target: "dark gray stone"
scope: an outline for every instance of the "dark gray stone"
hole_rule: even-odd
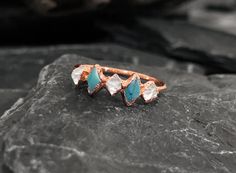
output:
[[[200,173],[211,172],[218,172],[233,173],[236,168],[236,116],[235,102],[236,90],[233,86],[235,75],[227,76],[227,79],[214,76],[204,76],[200,74],[188,74],[180,70],[162,68],[153,66],[151,71],[149,66],[138,66],[101,61],[97,61],[79,56],[69,55],[64,56],[42,70],[36,88],[29,94],[24,103],[13,109],[0,120],[0,134],[3,138],[4,147],[1,155],[3,163],[15,173],[40,172],[50,173],[79,172],[172,172],[196,172]],[[111,97],[103,90],[94,97],[87,96],[86,87],[78,88],[74,87],[70,78],[71,67],[76,63],[97,63],[109,65],[116,67],[130,69],[160,77],[162,80],[166,81],[168,88],[166,92],[162,93],[157,101],[147,105],[140,101],[132,107],[125,107],[119,96]]]
[[[154,30],[155,30],[165,39],[167,43],[165,46],[166,51],[170,54],[177,57],[185,60],[198,62],[204,64],[208,64],[211,68],[211,66],[215,66],[232,72],[236,72],[236,48],[235,50],[236,42],[236,38],[235,36],[203,28],[190,24],[186,22],[181,22],[175,21],[171,22],[151,20],[142,20],[142,23]]]
[[[218,87],[223,89],[225,88],[236,89],[236,75],[229,75],[231,74],[225,75],[219,75],[215,74],[217,75],[210,75],[208,78],[210,81]]]
[[[24,97],[27,93],[27,91],[26,90],[18,89],[0,89],[0,115],[1,115],[6,111],[4,110],[10,109],[11,106],[20,98]]]
[[[236,6],[236,1],[234,0],[223,0],[225,1],[219,0],[199,0],[195,1],[192,1],[189,3],[184,4],[178,11],[180,14],[185,13],[188,17],[188,21],[197,25],[202,26],[216,30],[217,30],[235,35],[236,35],[236,25],[234,21],[236,20],[236,12],[235,14]]]
[[[209,73],[236,72],[236,36],[212,30],[191,24],[185,21],[175,20],[171,21],[154,18],[142,18],[127,26],[119,26],[109,27],[105,28],[110,31],[113,35],[115,40],[119,43],[124,44],[148,51],[156,52],[165,54],[174,58],[192,62],[196,62],[203,65],[209,69]]]

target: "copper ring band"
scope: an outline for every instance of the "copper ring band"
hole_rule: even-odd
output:
[[[72,79],[73,79],[76,85],[77,85],[79,81],[83,81],[83,82],[87,81],[90,74],[93,68],[96,68],[96,70],[98,74],[101,81],[100,85],[92,92],[88,93],[93,94],[97,92],[106,85],[107,81],[112,77],[104,75],[107,73],[111,74],[115,74],[125,76],[129,77],[128,78],[124,80],[120,78],[121,82],[121,90],[117,91],[123,93],[124,91],[129,85],[134,78],[134,76],[135,76],[143,80],[147,81],[147,82],[143,84],[140,80],[140,95],[144,96],[143,95],[148,84],[155,82],[157,93],[158,93],[167,88],[165,83],[162,81],[154,77],[149,76],[142,73],[135,72],[133,71],[116,68],[109,67],[105,66],[101,66],[97,64],[96,65],[84,64],[78,64],[74,66],[74,69],[72,73]],[[82,68],[80,72],[78,82],[75,74],[73,77],[73,73],[75,69],[81,68],[82,65]],[[145,102],[149,102],[153,100],[154,99],[149,99],[151,100],[145,100]],[[129,106],[133,104],[133,103],[134,102],[126,104],[128,103],[125,104]],[[109,94],[113,95],[115,94],[111,93]]]

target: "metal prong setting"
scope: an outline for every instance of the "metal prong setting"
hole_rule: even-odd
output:
[[[166,89],[166,85],[161,81],[157,79],[143,74],[125,70],[101,66],[97,64],[93,65],[81,64],[83,65],[76,65],[74,69],[71,74],[72,79],[75,85],[78,85],[80,81],[88,83],[88,94],[93,95],[105,87],[111,96],[112,96],[119,92],[122,94],[125,104],[129,106],[133,105],[137,98],[141,96],[146,103],[151,102],[156,99],[160,91]],[[122,80],[119,76],[119,74],[128,76],[128,79]],[[114,73],[112,76],[105,76],[103,72]],[[143,84],[140,79],[147,80],[147,82]]]

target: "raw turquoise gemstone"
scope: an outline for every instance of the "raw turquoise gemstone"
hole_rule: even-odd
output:
[[[125,98],[128,103],[133,101],[139,97],[140,95],[140,79],[136,78],[137,79],[132,80],[130,84],[128,86],[124,91]]]
[[[94,67],[91,71],[87,79],[88,85],[88,91],[91,95],[97,87],[101,81],[101,80],[97,71],[96,67]]]

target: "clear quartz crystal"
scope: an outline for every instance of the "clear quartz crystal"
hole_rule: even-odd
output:
[[[78,85],[78,83],[80,79],[84,69],[84,67],[85,66],[81,65],[79,67],[74,69],[71,74],[71,76],[75,85]]]
[[[121,88],[121,81],[120,77],[116,74],[113,75],[113,76],[109,78],[110,79],[106,82],[106,86],[111,95],[113,95],[118,92]]]
[[[152,83],[151,83],[148,85],[146,87],[143,93],[143,97],[145,101],[150,101],[156,98],[158,94],[157,87],[153,81]]]

